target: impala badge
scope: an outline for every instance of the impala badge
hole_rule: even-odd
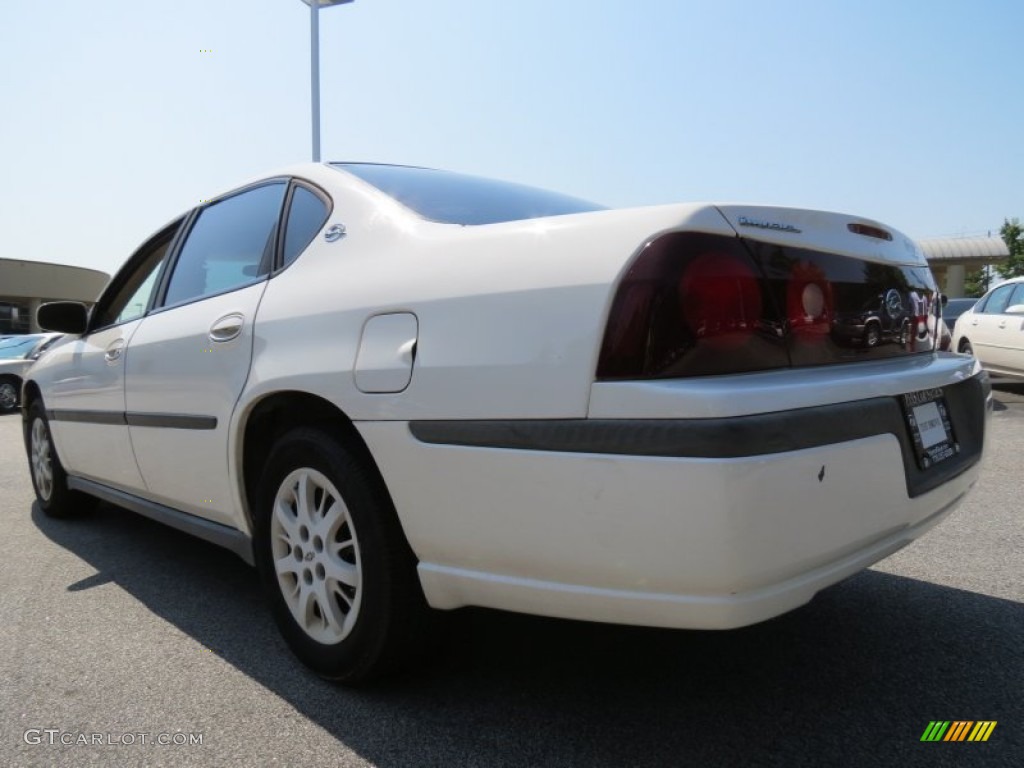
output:
[[[345,225],[340,223],[333,225],[326,230],[324,234],[324,239],[328,242],[334,242],[340,239],[346,235],[346,230]]]
[[[800,233],[803,231],[790,224],[786,224],[757,219],[752,219],[745,216],[740,216],[738,220],[739,226],[746,226],[782,232],[796,233]]]

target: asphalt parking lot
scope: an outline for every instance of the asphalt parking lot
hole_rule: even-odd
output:
[[[462,766],[736,766],[1024,765],[1024,386],[997,388],[988,459],[979,486],[963,506],[930,535],[870,570],[826,591],[801,610],[754,627],[723,633],[623,628],[472,610],[452,616],[449,639],[424,670],[371,688],[351,691],[319,681],[296,662],[278,637],[251,570],[233,555],[108,505],[81,521],[45,519],[34,505],[16,414],[0,416],[0,555],[3,565],[0,595],[0,764],[20,765]],[[931,720],[993,720],[999,723],[986,743],[921,743],[920,737]]]

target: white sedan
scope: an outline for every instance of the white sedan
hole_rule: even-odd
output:
[[[1024,277],[1018,277],[1007,281],[991,289],[969,309],[958,317],[953,336],[953,349],[976,357],[985,369],[999,376],[1024,380]]]
[[[528,187],[428,169],[357,163],[299,165],[227,193],[173,220],[137,250],[91,310],[67,301],[42,306],[39,324],[70,335],[34,366],[24,387],[25,438],[39,506],[49,515],[72,516],[102,498],[226,547],[257,566],[281,630],[298,657],[324,677],[353,682],[386,671],[421,647],[434,610],[478,606],[587,620],[682,628],[731,628],[765,620],[808,602],[815,593],[904,547],[952,511],[978,479],[990,398],[987,378],[971,358],[937,351],[934,335],[940,296],[920,249],[900,232],[871,220],[836,213],[742,205],[680,204],[619,211]]]

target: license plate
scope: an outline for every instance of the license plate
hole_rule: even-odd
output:
[[[918,463],[921,469],[927,469],[959,453],[960,447],[956,441],[949,415],[949,410],[941,387],[904,394],[902,400]]]

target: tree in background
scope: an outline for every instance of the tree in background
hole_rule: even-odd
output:
[[[1018,217],[1005,219],[999,233],[1007,246],[1009,253],[1007,261],[999,266],[987,265],[975,270],[968,271],[965,276],[964,297],[975,298],[983,296],[993,284],[1001,281],[1002,279],[1024,275],[1024,227]]]
[[[986,293],[991,282],[991,268],[987,265],[980,269],[974,270],[967,273],[965,277],[964,292],[964,297],[971,298],[979,298]]]
[[[1014,277],[1024,275],[1024,228],[1017,217],[1010,219],[1004,219],[1004,223],[1000,229],[1000,235],[1006,244],[1009,251],[1009,257],[1005,263],[998,268],[1003,277]]]

